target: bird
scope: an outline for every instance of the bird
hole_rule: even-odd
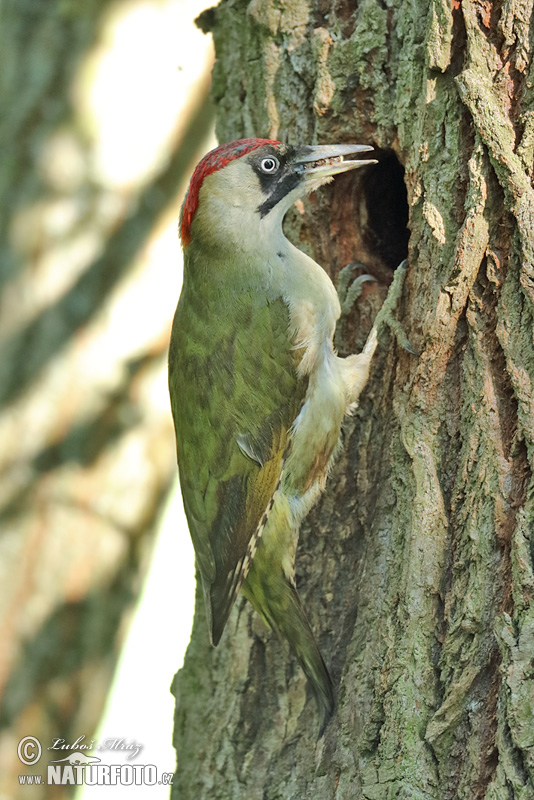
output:
[[[203,157],[193,172],[181,211],[180,232],[184,257],[183,285],[173,322],[169,351],[169,387],[175,431],[181,492],[202,585],[211,644],[218,645],[239,591],[247,598],[269,628],[288,641],[312,688],[321,718],[321,734],[336,708],[333,683],[300,600],[295,583],[295,562],[299,526],[323,490],[331,467],[340,447],[343,418],[353,410],[366,383],[377,342],[376,322],[362,352],[341,359],[335,352],[333,338],[340,311],[339,295],[325,270],[286,238],[281,226],[286,213],[297,199],[331,181],[335,175],[376,163],[376,159],[359,157],[374,149],[362,144],[294,145],[268,139],[248,138],[220,145]]]

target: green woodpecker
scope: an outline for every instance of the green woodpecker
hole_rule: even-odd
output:
[[[339,298],[330,279],[321,267],[287,240],[282,231],[283,216],[297,198],[332,180],[332,176],[376,161],[342,159],[346,156],[373,149],[363,145],[291,146],[265,139],[246,139],[220,146],[204,157],[195,169],[182,209],[181,232],[184,254],[184,282],[173,324],[169,361],[169,381],[182,495],[203,587],[210,637],[215,646],[219,641],[238,593],[241,589],[268,626],[287,639],[312,686],[325,726],[335,706],[332,682],[300,602],[294,582],[294,566],[299,524],[323,490],[330,466],[339,447],[342,419],[354,406],[366,382],[377,338],[374,328],[362,353],[342,359],[333,350],[333,335],[340,312]]]

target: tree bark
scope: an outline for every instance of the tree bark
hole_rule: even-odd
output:
[[[277,798],[453,800],[534,798],[534,479],[534,195],[532,187],[534,132],[532,1],[496,3],[471,0],[417,2],[226,0],[200,18],[201,25],[214,33],[217,59],[212,82],[221,142],[245,136],[267,136],[295,143],[367,142],[379,147],[379,166],[341,177],[292,212],[286,229],[295,243],[311,252],[333,277],[345,263],[357,260],[380,281],[369,284],[343,329],[342,352],[360,349],[397,263],[407,253],[410,267],[398,315],[418,358],[399,347],[392,335],[383,334],[371,378],[354,418],[346,426],[346,447],[330,478],[326,492],[302,528],[296,566],[299,590],[336,685],[339,708],[319,742],[315,709],[295,661],[241,599],[217,650],[209,648],[201,594],[185,666],[175,679],[177,770],[173,798],[270,800]]]

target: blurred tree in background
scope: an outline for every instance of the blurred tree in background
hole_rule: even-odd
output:
[[[0,543],[0,687],[0,797],[18,797],[15,776],[25,771],[17,756],[17,742],[29,733],[46,743],[59,736],[70,743],[83,733],[90,741],[100,717],[133,604],[139,593],[163,505],[176,474],[174,441],[166,387],[166,357],[170,323],[179,289],[177,218],[186,176],[205,148],[212,115],[201,61],[190,90],[195,99],[182,109],[172,86],[148,85],[151,63],[157,59],[162,42],[151,37],[151,18],[168,3],[53,0],[0,0]],[[118,19],[127,12],[140,28],[134,60],[105,100],[115,115],[114,127],[100,142],[91,102],[110,76],[101,68],[119,35]],[[153,151],[146,154],[135,145],[151,120],[156,128]],[[65,797],[70,788],[30,788],[31,798]],[[156,236],[169,228],[174,248],[169,257]],[[123,137],[112,155],[105,152],[111,133]],[[175,59],[179,27],[172,32]],[[42,763],[32,770],[42,775]]]
[[[534,40],[531,1],[424,0],[224,0],[200,18],[202,27],[213,32],[217,59],[212,80],[220,141],[258,135],[296,143],[358,142],[378,145],[378,166],[344,175],[298,206],[287,221],[291,239],[310,251],[332,276],[355,259],[380,282],[369,285],[339,339],[343,352],[359,351],[399,261],[407,254],[410,269],[398,315],[419,358],[404,351],[384,332],[371,381],[347,430],[345,451],[332,475],[327,491],[303,527],[296,567],[299,590],[338,690],[338,711],[319,743],[318,722],[301,670],[243,601],[239,601],[217,650],[209,648],[201,594],[185,665],[175,681],[178,769],[173,794],[176,800],[304,800],[392,800],[532,800],[534,794],[534,195],[532,187],[534,140]]]

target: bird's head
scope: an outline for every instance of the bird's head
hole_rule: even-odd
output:
[[[341,145],[301,146],[287,145],[277,141],[262,139],[242,139],[216,148],[203,157],[193,173],[182,209],[180,228],[184,248],[197,239],[206,240],[217,247],[217,237],[223,238],[230,228],[242,234],[247,229],[253,237],[260,228],[271,228],[271,222],[280,225],[286,212],[296,199],[330,181],[334,175],[365,165],[376,163],[374,159],[345,160],[344,156],[357,155],[373,150],[371,146],[346,144]]]

